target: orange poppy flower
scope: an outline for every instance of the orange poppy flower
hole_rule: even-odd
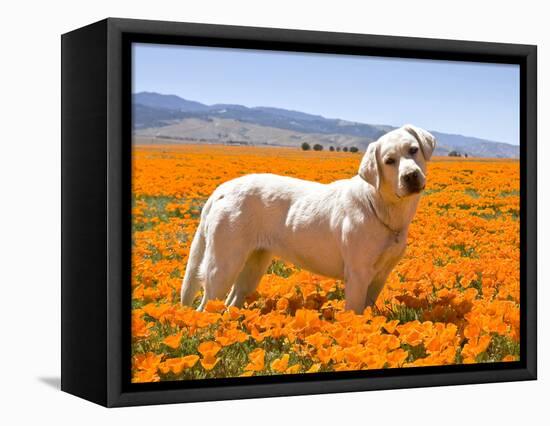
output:
[[[159,370],[166,375],[169,371],[175,374],[180,374],[184,370],[193,367],[199,359],[199,356],[195,355],[188,355],[188,356],[177,358],[171,358],[166,360],[159,365]]]
[[[221,346],[217,343],[212,341],[208,341],[206,342],[202,342],[198,347],[198,352],[204,356],[204,357],[211,356],[209,357],[214,356],[218,353],[221,348]]]
[[[224,302],[220,300],[210,300],[206,303],[205,310],[206,312],[217,313],[223,312],[226,308]]]
[[[170,336],[166,337],[162,342],[167,346],[173,349],[177,349],[180,345],[181,340],[183,335],[183,331],[180,331],[180,332]]]
[[[265,357],[265,352],[262,348],[258,348],[249,353],[249,357],[250,363],[245,366],[244,370],[249,371],[261,371],[264,369]]]
[[[321,363],[315,363],[305,372],[308,373],[314,373],[319,372],[319,371],[321,367]]]
[[[295,365],[288,367],[285,371],[286,374],[296,374],[300,372],[301,368],[300,364],[295,364]]]
[[[203,357],[200,361],[202,366],[206,370],[212,370],[216,366],[219,361],[216,357],[216,355],[222,347],[218,343],[211,341],[206,342],[202,342],[198,347],[199,354],[200,352]]]
[[[271,364],[271,368],[275,371],[282,373],[288,368],[289,356],[289,354],[284,354],[281,358],[274,360]]]

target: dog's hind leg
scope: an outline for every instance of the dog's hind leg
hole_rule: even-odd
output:
[[[189,252],[188,260],[185,273],[180,292],[181,305],[188,306],[192,304],[201,284],[201,279],[200,268],[203,261],[206,246],[205,229],[205,223],[213,203],[212,198],[209,198],[202,209],[200,222],[193,239]]]
[[[207,246],[200,274],[204,279],[204,293],[200,304],[197,310],[200,311],[204,310],[207,302],[212,299],[223,299],[226,295],[242,269],[249,252],[236,247],[232,248],[232,255],[226,252],[216,253],[214,249]]]
[[[226,305],[231,306],[242,307],[246,297],[256,289],[262,277],[265,273],[273,257],[270,252],[263,250],[256,250],[251,253],[236,280],[231,292],[226,300]]]
[[[184,278],[182,283],[181,292],[181,304],[185,306],[189,306],[192,304],[195,297],[200,286],[201,280],[199,272],[199,268],[202,261],[205,249],[205,239],[203,233],[202,227],[200,224],[194,237],[190,248],[188,260]]]

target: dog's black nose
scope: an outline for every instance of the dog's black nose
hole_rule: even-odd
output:
[[[418,171],[415,170],[406,174],[405,174],[403,178],[405,182],[410,183],[408,182],[413,182],[418,179],[419,175]]]
[[[422,180],[420,171],[416,170],[407,173],[402,177],[403,183],[410,193],[419,193],[423,188]]]

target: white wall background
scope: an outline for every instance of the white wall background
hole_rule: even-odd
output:
[[[546,362],[550,338],[548,328],[549,310],[544,309],[549,294],[544,284],[549,279],[550,269],[544,263],[550,253],[545,243],[549,238],[549,227],[544,219],[550,215],[550,207],[546,188],[550,183],[547,169],[539,172],[539,260],[539,381],[531,382],[252,400],[107,410],[59,391],[60,325],[60,34],[108,16],[317,30],[537,44],[539,49],[539,158],[550,157],[550,136],[545,121],[549,116],[550,34],[543,2],[526,0],[520,2],[464,0],[458,2],[432,1],[320,1],[276,0],[128,1],[30,1],[2,2],[0,32],[0,266],[0,370],[1,416],[4,424],[57,421],[62,424],[122,424],[130,421],[139,424],[240,424],[269,425],[302,424],[391,424],[457,425],[542,423],[543,413],[548,413],[549,374]]]

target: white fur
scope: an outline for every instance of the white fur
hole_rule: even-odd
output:
[[[345,281],[346,308],[359,313],[374,303],[389,274],[404,253],[409,225],[415,213],[421,189],[425,186],[426,163],[435,148],[435,140],[431,134],[413,126],[408,125],[388,133],[369,145],[360,165],[358,175],[352,178],[324,184],[270,174],[251,174],[224,183],[215,190],[206,203],[201,215],[201,221],[193,240],[181,292],[182,305],[191,305],[201,282],[204,288],[204,295],[198,310],[203,309],[208,300],[226,298],[226,305],[242,307],[245,297],[254,291],[274,256],[280,257],[312,272]],[[405,176],[416,171],[416,185],[414,192],[406,185]],[[410,153],[411,147],[417,147],[417,154]]]

